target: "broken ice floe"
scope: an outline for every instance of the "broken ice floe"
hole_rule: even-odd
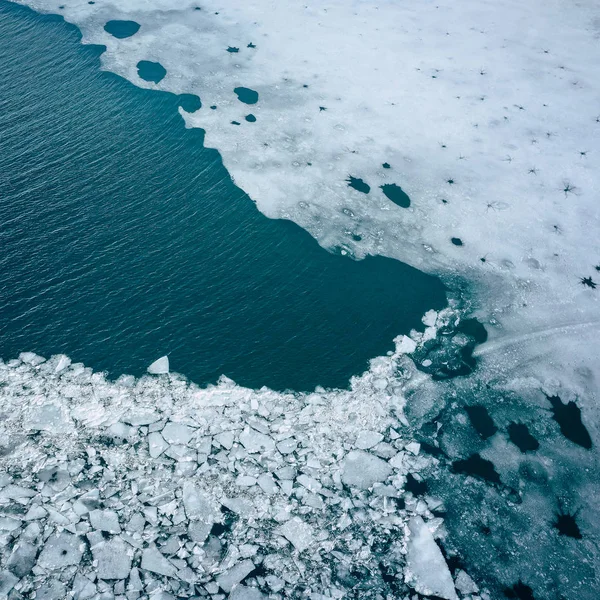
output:
[[[151,364],[147,369],[148,373],[155,375],[165,374],[169,374],[169,361],[168,356],[162,356]]]
[[[411,598],[411,589],[420,592],[429,589],[450,600],[457,598],[451,575],[434,538],[444,536],[443,520],[431,512],[441,505],[438,499],[417,500],[404,487],[407,475],[435,461],[421,456],[417,445],[402,437],[401,398],[377,382],[387,381],[398,368],[402,353],[379,360],[345,392],[300,394],[245,390],[225,379],[203,390],[178,376],[109,382],[101,375],[71,364],[57,370],[62,358],[0,362],[0,398],[5,417],[0,423],[3,446],[0,483],[0,591],[12,600],[29,596],[61,599],[70,595],[77,599],[199,597],[240,600],[281,599],[285,597],[342,598],[351,590],[362,598]],[[60,428],[36,426],[35,435],[29,435],[32,415],[46,415],[53,422],[53,411],[39,412],[39,406],[55,406],[72,427]],[[417,563],[421,552],[437,564],[437,580]],[[85,405],[100,403],[104,408],[100,419],[84,419]],[[460,586],[471,591],[472,586],[464,573]],[[470,591],[461,597],[480,598]]]

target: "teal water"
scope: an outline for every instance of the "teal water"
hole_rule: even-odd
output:
[[[419,326],[423,312],[446,305],[445,290],[440,281],[398,262],[378,257],[358,262],[323,250],[309,235],[291,222],[267,219],[256,208],[251,199],[233,184],[216,151],[204,148],[202,130],[186,130],[177,109],[182,100],[170,94],[139,89],[114,74],[99,71],[101,48],[81,46],[79,31],[58,17],[40,15],[2,0],[0,12],[0,356],[8,359],[27,349],[47,356],[61,352],[115,377],[123,373],[140,374],[158,356],[169,353],[172,368],[200,383],[213,382],[223,373],[243,385],[306,390],[318,385],[346,387],[349,377],[364,370],[370,359],[391,349],[393,337]]]

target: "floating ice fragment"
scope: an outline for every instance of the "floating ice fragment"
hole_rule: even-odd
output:
[[[417,442],[411,442],[405,445],[405,449],[410,452],[415,456],[419,454],[420,450],[420,444]]]
[[[183,502],[187,518],[192,521],[197,520],[201,520],[205,522],[214,522],[215,511],[213,504],[208,496],[197,488],[193,483],[186,481],[183,485]]]
[[[242,585],[236,585],[232,590],[229,596],[229,600],[266,600],[267,596],[266,596],[259,590],[255,588]]]
[[[162,431],[162,435],[169,444],[187,445],[193,436],[193,429],[186,425],[179,423],[169,422]]]
[[[478,593],[479,589],[478,587],[469,575],[463,570],[458,570],[455,580],[455,587],[464,595],[474,594]]]
[[[24,352],[19,355],[19,359],[24,363],[34,366],[36,366],[46,361],[44,358],[35,354],[31,352]]]
[[[71,363],[71,359],[65,355],[61,355],[55,368],[55,373],[59,373],[60,372],[67,368]]]
[[[74,600],[88,600],[94,597],[96,594],[97,589],[95,584],[82,574],[78,573],[73,580],[72,591]]]
[[[129,553],[127,544],[119,537],[115,537],[109,541],[101,543],[92,547],[92,552],[94,559],[98,561],[97,574],[100,579],[115,579],[120,580],[128,577],[131,567],[131,558]]]
[[[169,374],[169,361],[168,356],[165,355],[153,362],[147,369],[148,373],[156,375],[163,374]]]
[[[8,594],[13,588],[19,580],[14,574],[7,570],[2,570],[0,573],[0,597],[8,597]]]
[[[146,411],[131,411],[124,415],[121,420],[129,425],[137,427],[151,424],[159,420],[160,418],[157,412],[152,410]]]
[[[120,533],[121,529],[120,527],[117,513],[111,510],[98,510],[98,509],[90,512],[89,516],[92,527],[97,530],[101,531],[105,531],[113,534]]]
[[[230,592],[235,585],[238,584],[250,574],[255,568],[254,563],[248,559],[238,563],[222,574],[217,577],[217,581],[220,587],[226,592]]]
[[[282,536],[289,540],[296,549],[301,552],[311,546],[314,540],[313,528],[298,517],[294,517],[282,525],[279,530]]]
[[[387,462],[373,455],[363,451],[351,451],[345,459],[342,474],[342,480],[345,485],[362,489],[367,489],[372,487],[375,482],[384,482],[393,470]]]
[[[176,567],[163,556],[155,546],[151,546],[143,550],[142,555],[141,568],[148,571],[171,577],[175,575],[177,571]]]
[[[421,517],[413,517],[409,523],[410,536],[407,546],[407,568],[405,574],[405,582],[420,594],[427,596],[435,596],[448,600],[457,600],[457,596],[449,569],[441,552],[426,524]]]
[[[48,570],[61,569],[71,565],[78,565],[81,560],[84,546],[82,540],[77,536],[65,532],[52,535],[47,541],[38,559],[38,566]]]
[[[249,453],[257,453],[273,451],[275,448],[275,442],[268,436],[253,429],[246,427],[240,435],[240,442]]]
[[[26,541],[21,541],[15,546],[11,555],[6,564],[6,567],[19,578],[21,578],[28,574],[32,569],[34,565],[38,549],[36,546]]]
[[[162,454],[169,446],[160,433],[156,432],[151,432],[148,436],[149,453],[152,458],[156,458]]]
[[[377,432],[365,430],[359,432],[354,446],[362,450],[367,450],[375,446],[383,440],[383,435]]]

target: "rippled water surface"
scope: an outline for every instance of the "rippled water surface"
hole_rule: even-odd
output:
[[[158,356],[169,353],[172,367],[200,383],[215,381],[222,373],[247,386],[267,385],[279,389],[312,389],[315,385],[346,386],[350,376],[363,371],[369,359],[391,350],[393,337],[419,325],[425,310],[445,306],[445,290],[439,281],[399,262],[374,257],[358,262],[323,250],[309,235],[290,222],[269,220],[257,211],[251,199],[232,183],[216,151],[204,148],[202,130],[186,130],[177,109],[180,99],[170,94],[139,89],[112,74],[99,71],[101,48],[81,46],[78,30],[57,17],[41,16],[3,1],[0,5],[0,277],[0,355],[8,359],[27,349],[47,356],[61,352],[115,377],[125,372],[139,374]]]

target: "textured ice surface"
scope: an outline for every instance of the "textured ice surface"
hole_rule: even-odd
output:
[[[443,520],[432,512],[443,504],[432,497],[419,501],[405,487],[406,476],[432,467],[437,461],[420,455],[402,422],[403,395],[389,385],[401,372],[406,379],[417,371],[411,361],[399,351],[373,362],[369,371],[353,379],[351,389],[299,394],[245,389],[224,378],[217,385],[201,389],[177,375],[108,381],[100,374],[73,364],[55,373],[60,356],[34,364],[17,359],[0,365],[1,446],[0,464],[0,583],[2,591],[16,589],[15,599],[32,595],[59,599],[73,593],[74,597],[94,599],[122,596],[124,592],[139,597],[196,597],[281,600],[285,598],[342,598],[352,589],[361,599],[410,598],[412,582],[405,584],[406,542],[410,521],[418,516],[442,540],[445,534]],[[40,429],[32,437],[24,425],[43,401],[59,407],[66,426],[60,430]],[[103,406],[102,418],[84,419],[85,407]],[[157,455],[149,439],[160,435],[162,452]]]

